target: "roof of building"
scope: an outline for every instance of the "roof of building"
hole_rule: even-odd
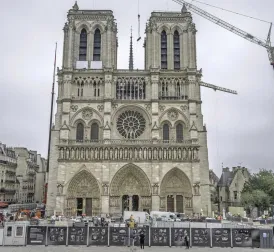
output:
[[[245,177],[250,175],[250,174],[247,168],[238,166],[237,167],[233,167],[231,171],[227,166],[227,168],[223,168],[222,174],[220,179],[218,183],[218,186],[224,187],[225,186],[230,186],[236,174],[239,170],[242,172]]]
[[[230,185],[232,181],[234,176],[233,172],[228,169],[230,168],[223,168],[223,171],[220,179],[218,183],[218,186],[228,186]]]

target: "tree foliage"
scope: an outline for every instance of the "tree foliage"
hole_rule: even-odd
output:
[[[263,169],[256,173],[252,175],[251,174],[250,180],[245,183],[241,196],[241,200],[243,205],[248,208],[258,207],[258,209],[263,210],[267,208],[272,204],[274,204],[274,175],[273,171],[269,170],[270,171]]]

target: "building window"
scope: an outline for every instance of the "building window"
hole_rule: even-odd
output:
[[[84,127],[82,123],[78,123],[76,131],[76,141],[78,142],[82,142],[84,139]]]
[[[222,195],[220,198],[221,203],[223,200],[222,199]]]
[[[161,69],[167,69],[167,36],[166,31],[162,31],[161,36]]]
[[[78,90],[77,91],[78,97],[83,97],[83,94],[84,84],[82,81],[80,85],[78,82],[77,87],[78,85]]]
[[[8,237],[12,236],[12,227],[10,225],[7,229],[7,235]]]
[[[100,97],[100,83],[98,83],[95,81],[94,80],[93,87],[94,97]]]
[[[93,61],[100,61],[101,57],[101,34],[99,29],[98,28],[95,30],[94,37],[94,44],[93,57]]]
[[[183,127],[181,123],[180,123],[176,125],[176,141],[179,142],[179,143],[183,141]]]
[[[180,36],[177,30],[174,33],[173,37],[174,49],[174,69],[176,70],[180,70]]]
[[[99,127],[97,123],[93,123],[91,126],[91,141],[95,142],[99,140]]]
[[[169,125],[168,124],[164,124],[163,127],[163,140],[164,142],[168,142],[169,140]]]
[[[116,83],[116,99],[123,100],[139,100],[146,99],[146,85],[145,78],[141,77],[142,78],[131,78],[133,77],[125,78],[123,77],[118,79]]]
[[[80,36],[80,40],[79,55],[79,61],[86,61],[87,55],[87,33],[86,29],[82,29]]]
[[[232,192],[234,193],[234,200],[237,200],[238,198],[238,192],[236,191]]]

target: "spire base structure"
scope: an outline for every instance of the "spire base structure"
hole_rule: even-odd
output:
[[[132,28],[131,26],[131,30],[130,43],[130,48],[129,63],[129,70],[132,71],[133,71],[134,66],[133,59],[133,41],[132,32]]]

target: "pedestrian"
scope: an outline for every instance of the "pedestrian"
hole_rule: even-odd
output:
[[[141,249],[144,249],[144,246],[145,236],[143,231],[142,230],[139,236],[140,238],[140,243]]]
[[[186,249],[189,249],[189,237],[186,231],[185,233],[184,239],[185,243]]]

